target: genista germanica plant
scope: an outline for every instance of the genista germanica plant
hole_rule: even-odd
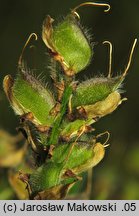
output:
[[[103,159],[108,140],[104,143],[100,143],[98,140],[99,135],[95,137],[93,133],[94,123],[102,117],[111,113],[126,99],[121,97],[121,85],[129,69],[133,53],[137,40],[134,41],[126,68],[122,74],[112,78],[111,67],[111,62],[112,46],[110,42],[106,41],[103,43],[108,45],[110,50],[109,72],[107,77],[102,77],[92,78],[82,82],[76,80],[76,74],[79,73],[89,65],[93,56],[93,44],[85,30],[80,26],[80,17],[77,11],[80,7],[87,6],[99,6],[105,8],[104,12],[108,12],[111,7],[107,4],[88,2],[79,5],[72,10],[60,23],[56,24],[53,18],[47,16],[43,23],[42,32],[42,38],[49,51],[51,60],[51,76],[53,83],[53,89],[50,89],[33,75],[27,67],[23,60],[23,51],[20,57],[18,67],[18,72],[14,80],[9,74],[4,79],[3,86],[7,97],[16,114],[20,117],[20,123],[19,130],[23,133],[27,140],[24,150],[24,157],[19,157],[18,162],[16,159],[16,165],[9,175],[10,183],[20,199],[24,193],[24,199],[63,199],[74,184],[81,179],[81,174],[95,166]],[[25,45],[24,50],[33,35],[37,40],[37,36],[34,32],[29,38]],[[31,166],[30,160],[33,161]]]

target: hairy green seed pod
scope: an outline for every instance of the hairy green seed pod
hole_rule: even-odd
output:
[[[96,165],[103,159],[105,151],[103,145],[99,143],[93,144],[95,145],[90,145],[78,143],[74,145],[74,143],[71,144],[62,144],[55,147],[52,157],[46,164],[38,168],[35,172],[30,175],[29,182],[28,182],[30,186],[32,193],[33,194],[35,194],[42,191],[47,189],[53,187],[63,184],[68,184],[74,182],[77,177],[75,176],[95,166]]]
[[[64,169],[72,169],[86,162],[88,159],[93,157],[94,155],[92,146],[85,145],[81,144],[62,144],[57,147],[56,148],[54,152],[53,159],[55,162],[58,161],[61,163],[64,163]],[[69,157],[67,157],[70,151],[71,148],[72,150],[70,154]],[[72,146],[72,145],[74,145],[73,149]]]
[[[76,107],[87,105],[91,105],[96,103],[96,102],[104,100],[109,94],[115,91],[116,91],[122,82],[121,77],[109,78],[105,78],[101,77],[103,78],[93,78],[89,80],[85,81],[78,85],[76,90],[72,98],[72,107],[73,109]]]
[[[91,118],[100,117],[104,116],[114,111],[122,101],[121,98],[120,91],[119,91],[121,84],[125,78],[129,69],[131,62],[134,49],[137,42],[137,39],[135,39],[130,54],[128,63],[124,71],[124,73],[119,76],[115,77],[111,77],[112,72],[111,71],[111,65],[112,57],[111,59],[112,49],[112,44],[108,41],[103,42],[106,43],[110,46],[110,55],[109,70],[108,77],[104,78],[106,77],[95,78],[85,81],[78,85],[76,90],[71,100],[71,109],[76,110],[80,113],[80,108],[82,108],[87,117]]]
[[[92,48],[84,30],[81,27],[79,23],[73,14],[67,16],[64,20],[55,26],[54,27],[54,28],[50,30],[51,26],[52,19],[49,17],[45,20],[43,27],[42,38],[45,43],[51,50],[54,54],[54,58],[59,61],[62,65],[66,74],[69,75],[69,76],[79,72],[85,68],[90,62],[92,55]]]
[[[40,192],[47,189],[55,186],[60,184],[60,180],[62,168],[63,168],[63,164],[57,163],[49,162],[45,165],[43,165],[36,170],[35,172],[30,175],[29,183],[32,193],[33,194],[39,192]]]
[[[79,173],[85,172],[86,171],[95,166],[103,159],[105,152],[104,146],[100,143],[96,143],[93,148],[93,150],[94,156],[87,160],[86,159],[86,163],[82,163],[82,164],[74,168],[73,167],[73,172],[78,174]]]
[[[121,77],[117,77],[113,78],[96,78],[89,80],[85,81],[78,86],[72,98],[71,105],[72,103],[72,107],[73,111],[75,109],[79,111],[81,107],[83,109],[85,114],[89,119],[91,118],[102,117],[113,112],[118,106],[122,102],[120,93],[118,91],[120,87],[120,85],[122,81]]]
[[[58,161],[64,164],[63,170],[72,170],[73,173],[77,175],[83,172],[88,170],[88,169],[93,167],[99,163],[102,159],[104,156],[104,147],[102,144],[98,143],[97,143],[93,145],[85,143],[86,142],[82,143],[78,142],[80,143],[64,144],[62,146],[62,144],[57,147],[56,148],[54,152],[53,159],[55,162]],[[68,157],[66,156],[69,155]]]
[[[49,90],[45,87],[32,75],[22,68],[15,81],[14,81],[10,75],[6,76],[3,83],[5,92],[15,112],[19,115],[23,115],[28,113],[32,113],[32,116],[30,120],[37,125],[45,125],[49,126],[52,124],[54,117],[50,115],[50,110],[54,107],[55,103],[53,96]]]

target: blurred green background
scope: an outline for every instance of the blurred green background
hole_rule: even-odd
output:
[[[101,119],[95,126],[97,135],[98,134],[107,130],[111,133],[110,143],[111,145],[107,148],[105,157],[101,163],[93,171],[91,199],[139,199],[139,40],[138,42],[129,73],[122,88],[126,90],[123,95],[128,98],[128,101],[124,102],[114,113]],[[43,20],[47,14],[51,15],[54,19],[60,19],[68,13],[70,9],[83,2],[80,0],[69,1],[61,0],[58,1],[54,0],[0,0],[0,129],[3,129],[15,135],[18,124],[18,119],[14,114],[3,92],[2,85],[3,78],[7,73],[15,77],[17,64],[21,51],[30,33],[36,32],[40,39],[36,42],[32,42],[35,46],[31,49],[26,49],[26,58],[28,65],[38,73],[48,74],[47,65],[48,67],[48,61],[46,52],[46,48],[41,39],[41,28]],[[103,8],[87,7],[80,9],[81,20],[82,24],[88,28],[93,36],[93,41],[97,42],[94,49],[95,53],[91,64],[86,71],[79,73],[78,78],[83,79],[86,77],[92,77],[99,74],[107,74],[108,68],[108,49],[101,43],[107,39],[113,43],[113,74],[120,74],[124,69],[127,63],[131,47],[134,39],[139,37],[139,1],[114,0],[112,1],[102,1],[111,5],[111,11],[108,13],[103,13]]]

